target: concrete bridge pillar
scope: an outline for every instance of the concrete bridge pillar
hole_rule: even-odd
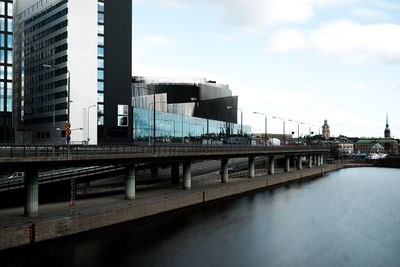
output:
[[[224,158],[221,161],[221,182],[224,183],[228,182],[228,159]]]
[[[321,165],[321,155],[319,154],[317,154],[317,166],[320,167]]]
[[[38,215],[38,193],[39,189],[38,180],[38,170],[34,169],[27,169],[29,170],[25,170],[24,185],[25,183],[25,199],[24,212],[24,216],[29,217],[37,217]]]
[[[151,169],[151,174],[152,178],[158,178],[158,166],[152,166]]]
[[[320,154],[320,166],[324,165],[324,155],[322,154]]]
[[[303,156],[299,155],[297,157],[297,170],[301,170],[302,168],[302,157]]]
[[[186,161],[184,162],[183,163],[183,188],[188,190],[191,189],[191,163],[190,161]]]
[[[313,154],[313,161],[316,167],[317,166],[318,168],[317,154]]]
[[[269,159],[269,174],[271,175],[275,174],[275,156],[270,156]]]
[[[176,162],[171,164],[171,183],[174,184],[179,184],[179,163]]]
[[[313,167],[313,159],[312,155],[308,155],[308,167],[311,168]]]
[[[255,158],[253,157],[249,157],[248,165],[249,177],[250,178],[254,178],[255,176]]]
[[[286,156],[285,159],[285,170],[283,171],[288,172],[290,171],[290,156]]]
[[[135,199],[135,180],[136,170],[135,166],[128,166],[126,167],[125,186],[125,197],[126,199],[131,200]]]

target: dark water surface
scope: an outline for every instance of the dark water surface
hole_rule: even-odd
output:
[[[71,237],[41,243],[0,253],[0,266],[191,266],[386,266],[400,266],[400,170],[381,168],[360,168],[341,170],[311,181],[296,183],[267,191],[250,194],[246,196],[209,203],[205,205],[180,210]]]

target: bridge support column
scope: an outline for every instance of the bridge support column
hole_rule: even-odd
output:
[[[255,176],[255,158],[253,157],[249,157],[248,164],[249,178],[254,178]]]
[[[290,171],[290,156],[286,156],[285,159],[285,170],[283,171],[288,172]]]
[[[228,159],[224,158],[221,161],[221,182],[223,183],[227,183],[228,181]]]
[[[29,170],[25,170],[24,185],[25,183],[25,199],[24,212],[24,216],[29,217],[37,217],[38,215],[38,193],[39,189],[38,178],[38,170],[34,169],[27,169]]]
[[[179,163],[172,163],[171,166],[171,183],[174,184],[179,184]]]
[[[320,154],[320,166],[323,166],[324,164],[324,155],[322,154]]]
[[[320,154],[317,154],[317,166],[320,167],[321,165],[321,159]]]
[[[270,175],[274,175],[275,173],[275,156],[270,156],[269,159],[269,173]]]
[[[126,199],[131,200],[135,199],[135,180],[136,170],[135,166],[128,166],[126,167],[125,186],[125,197]]]
[[[313,154],[313,161],[316,167],[318,167],[317,154]]]
[[[311,168],[313,167],[313,160],[312,155],[308,155],[308,167]]]
[[[297,170],[301,170],[302,168],[302,157],[303,156],[299,155],[297,157]]]
[[[183,162],[183,188],[188,190],[191,189],[191,162],[189,161],[185,161],[187,162]]]
[[[158,178],[158,166],[155,166],[151,167],[151,174],[152,178]]]

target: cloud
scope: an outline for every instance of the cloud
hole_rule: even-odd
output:
[[[283,52],[300,49],[305,47],[307,42],[305,36],[298,31],[291,29],[287,28],[283,28],[273,33],[271,37],[270,36],[269,50]]]
[[[396,64],[400,63],[400,25],[388,24],[372,24],[362,25],[347,21],[337,21],[324,25],[319,29],[311,33],[309,40],[312,48],[321,54],[331,57],[337,58],[349,63],[362,63],[372,61],[382,62],[392,64]]]
[[[357,83],[353,85],[353,89],[357,91],[361,91],[365,88],[365,84],[363,83]]]
[[[283,52],[302,48],[311,50],[325,56],[337,59],[348,64],[356,64],[370,62],[378,62],[388,64],[400,64],[400,25],[390,24],[368,24],[362,25],[345,20],[331,22],[321,26],[320,28],[309,32],[298,31],[293,29],[285,28],[280,29],[271,36],[268,46],[270,50]]]
[[[252,30],[257,30],[274,25],[304,22],[310,20],[314,15],[316,7],[327,7],[344,4],[359,0],[249,0],[245,1],[241,0],[205,0],[201,1],[195,0],[134,0],[134,3],[150,5],[170,5],[176,7],[187,8],[195,6],[197,8],[210,8],[217,11],[221,14],[224,21],[231,25]]]
[[[353,16],[364,19],[374,19],[383,20],[389,18],[389,15],[386,13],[382,11],[374,9],[362,8],[357,8],[351,11]]]
[[[173,40],[167,37],[158,35],[146,35],[148,36],[143,36],[138,38],[137,42],[139,45],[140,46],[159,46],[174,45],[176,42]]]

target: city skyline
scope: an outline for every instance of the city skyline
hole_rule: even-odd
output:
[[[239,95],[239,106],[244,110],[244,124],[253,126],[253,132],[264,132],[264,118],[253,114],[254,111],[268,114],[268,132],[282,133],[282,121],[271,118],[277,116],[306,123],[300,126],[300,135],[308,134],[310,125],[317,125],[311,129],[317,134],[325,118],[331,127],[331,136],[343,135],[365,137],[383,137],[387,111],[392,137],[400,137],[400,126],[396,117],[400,110],[396,100],[400,83],[396,73],[400,60],[400,34],[400,24],[396,14],[400,6],[393,1],[373,1],[343,0],[329,1],[315,0],[293,1],[249,1],[244,4],[237,1],[205,1],[198,3],[191,1],[149,1],[133,0],[133,50],[132,67],[133,75],[178,77],[206,77],[229,85],[235,95]],[[297,123],[286,121],[286,133],[297,132]]]

